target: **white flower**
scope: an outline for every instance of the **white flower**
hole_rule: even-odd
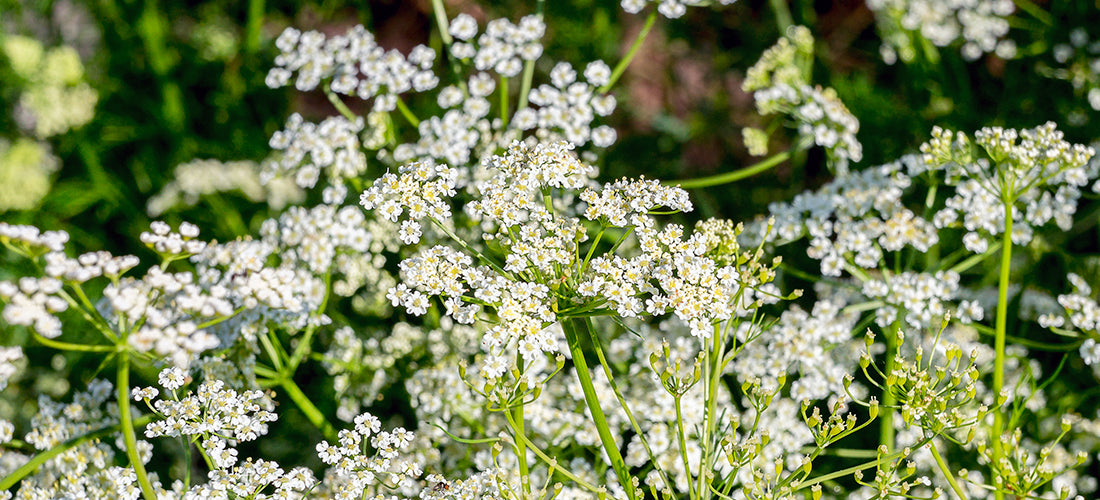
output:
[[[400,237],[403,243],[407,245],[412,245],[419,242],[422,233],[420,224],[418,222],[410,220],[406,220],[402,222],[400,230]]]

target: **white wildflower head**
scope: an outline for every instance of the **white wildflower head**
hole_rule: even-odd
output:
[[[946,200],[946,207],[935,215],[934,221],[938,227],[961,226],[970,234],[964,242],[969,249],[976,251],[988,246],[982,239],[1003,235],[1006,225],[1006,208],[1012,220],[1012,243],[1022,245],[1031,242],[1033,231],[1053,221],[1062,230],[1069,230],[1083,188],[1097,177],[1100,165],[1089,160],[1096,154],[1092,147],[1066,142],[1054,123],[1049,122],[1037,128],[1020,130],[989,127],[979,130],[972,139],[964,133],[934,128],[931,140],[921,146],[925,164],[931,169],[944,171],[947,185],[955,186],[955,193]]]
[[[862,147],[856,136],[859,130],[859,121],[851,114],[833,89],[810,85],[808,81],[809,69],[813,61],[813,38],[808,29],[799,25],[789,29],[786,37],[780,39],[777,44],[765,51],[760,60],[749,69],[742,87],[746,91],[752,91],[758,112],[763,115],[779,113],[793,117],[800,135],[825,149],[830,167],[839,174],[847,174],[849,162],[859,162],[862,158]],[[761,143],[766,144],[766,140],[756,134],[748,136],[752,141],[751,148],[759,151]]]

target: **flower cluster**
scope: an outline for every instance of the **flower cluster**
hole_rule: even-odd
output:
[[[162,418],[149,424],[144,431],[147,438],[161,437],[201,436],[203,446],[217,468],[225,469],[237,464],[237,450],[226,444],[254,440],[268,432],[268,423],[276,420],[273,401],[260,391],[252,390],[240,392],[226,387],[222,380],[208,380],[199,385],[195,391],[178,399],[177,392],[189,380],[185,372],[176,366],[160,372],[159,384],[175,396],[171,399],[155,399],[159,392],[155,387],[133,388],[132,395],[135,400],[145,401],[156,414]]]
[[[18,498],[118,498],[132,500],[141,498],[133,469],[109,465],[116,463],[116,448],[99,438],[78,443],[49,458],[19,483]],[[43,395],[38,398],[38,412],[30,422],[31,431],[24,436],[25,441],[40,451],[49,450],[71,439],[80,437],[90,432],[110,427],[117,422],[117,405],[109,400],[113,395],[113,385],[109,382],[98,379],[91,381],[84,390],[74,394],[71,402],[60,402]],[[6,476],[33,458],[14,451],[5,450],[0,456],[0,476]],[[152,455],[152,445],[140,440],[137,444],[141,459],[148,460]],[[7,425],[0,424],[0,434],[10,434],[11,428],[4,430]],[[103,438],[113,437],[110,433]]]
[[[848,173],[848,162],[859,162],[862,158],[862,147],[855,135],[859,132],[859,122],[849,111],[833,89],[808,84],[808,71],[813,58],[813,38],[808,28],[796,26],[789,29],[787,35],[766,51],[758,62],[749,69],[742,85],[743,90],[753,93],[758,112],[762,115],[779,113],[791,116],[798,125],[798,131],[801,136],[812,139],[815,144],[825,148],[832,168],[839,174]],[[759,151],[759,138],[752,141],[753,149]],[[754,131],[749,133],[750,138],[759,133]]]
[[[1003,58],[1013,58],[1016,54],[1016,46],[1013,40],[1006,38],[1010,28],[1009,16],[1015,12],[1015,4],[1010,0],[869,0],[866,5],[875,12],[877,25],[884,42],[880,49],[884,60],[891,64],[900,58],[904,62],[911,62],[916,56],[920,42],[913,39],[913,33],[917,33],[938,47],[945,47],[962,42],[961,53],[967,60],[975,60],[987,53],[994,53]]]
[[[1083,278],[1071,272],[1066,278],[1073,286],[1073,293],[1058,295],[1058,303],[1064,308],[1065,316],[1053,314],[1046,314],[1039,318],[1040,325],[1047,328],[1059,329],[1064,328],[1067,316],[1072,326],[1087,335],[1079,349],[1082,359],[1087,365],[1100,366],[1100,345],[1097,341],[1097,335],[1100,331],[1100,305],[1092,296],[1092,288]]]
[[[401,264],[404,282],[389,292],[394,305],[403,305],[413,314],[425,313],[432,295],[441,295],[449,313],[458,323],[471,323],[483,305],[492,305],[503,322],[491,328],[482,343],[497,347],[517,341],[524,355],[556,351],[556,344],[542,327],[557,317],[550,290],[564,286],[575,287],[578,302],[569,308],[608,307],[627,318],[641,314],[662,315],[670,311],[691,324],[698,337],[708,337],[713,321],[728,319],[755,299],[750,291],[739,305],[732,302],[741,287],[762,284],[741,282],[743,278],[733,266],[721,266],[701,255],[710,249],[703,238],[683,239],[683,227],[672,224],[660,231],[649,212],[659,206],[682,212],[692,209],[684,191],[647,180],[622,180],[605,186],[601,191],[586,189],[579,196],[587,205],[583,216],[604,226],[631,227],[636,233],[642,254],[629,259],[610,254],[580,261],[579,245],[589,237],[579,218],[556,213],[552,190],[567,192],[586,188],[591,167],[579,161],[564,144],[530,146],[516,142],[506,154],[494,157],[488,165],[497,173],[480,187],[482,197],[467,204],[466,211],[496,230],[489,236],[508,252],[501,266],[478,254],[484,264],[475,266],[472,257],[441,245],[423,251]],[[411,219],[427,216],[436,221],[451,214],[444,196],[453,193],[452,169],[419,163],[404,167],[401,176],[386,175],[362,195],[363,207],[380,210],[394,222],[407,209]],[[417,241],[418,224],[409,239]]]
[[[550,74],[552,85],[543,84],[532,90],[529,97],[531,103],[539,106],[538,110],[527,108],[517,111],[513,119],[513,126],[523,130],[535,129],[537,139],[544,141],[559,140],[552,131],[559,131],[563,138],[579,147],[591,141],[596,147],[605,148],[610,146],[616,141],[616,131],[608,125],[602,125],[594,128],[590,125],[597,116],[608,116],[615,110],[616,101],[614,96],[603,91],[602,87],[608,83],[611,75],[611,70],[603,61],[595,61],[588,64],[583,72],[584,81],[577,80],[577,74],[570,64],[561,62],[554,66]]]
[[[494,19],[488,23],[484,32],[474,40],[478,29],[476,20],[468,14],[460,14],[451,20],[448,31],[455,40],[450,49],[452,56],[464,61],[471,61],[476,69],[480,71],[492,70],[504,77],[510,78],[518,75],[523,68],[523,61],[534,61],[542,55],[543,48],[540,42],[547,28],[541,17],[533,15],[523,17],[517,25],[506,19]]]
[[[331,467],[325,481],[332,489],[333,497],[340,500],[359,499],[370,490],[402,487],[419,478],[422,473],[421,466],[403,455],[414,438],[414,434],[400,427],[387,431],[381,431],[381,422],[371,414],[365,413],[354,418],[355,428],[341,430],[336,445],[326,441],[317,445],[317,452],[322,462]]]
[[[225,500],[237,498],[302,498],[318,483],[309,468],[297,467],[287,471],[274,462],[261,459],[254,460],[250,458],[243,462],[224,468],[219,468],[208,472],[208,482],[189,490],[182,496],[182,500],[198,500],[202,499]],[[265,492],[260,497],[257,492]]]
[[[423,92],[433,88],[440,82],[431,69],[437,54],[427,46],[417,46],[406,56],[395,50],[387,51],[377,44],[373,35],[362,26],[355,26],[343,35],[330,37],[316,31],[302,32],[294,28],[288,28],[276,39],[276,47],[282,52],[275,58],[275,67],[269,71],[266,82],[270,88],[284,87],[296,73],[295,86],[300,91],[313,90],[325,80],[331,80],[327,87],[338,94],[353,95],[365,100],[374,98],[373,110],[385,112],[394,110],[400,94],[413,90]]]
[[[871,279],[863,282],[862,291],[866,297],[883,301],[886,305],[876,309],[876,323],[881,327],[886,327],[901,319],[906,324],[916,329],[927,329],[938,325],[946,313],[953,312],[952,316],[965,323],[981,320],[984,316],[984,310],[978,302],[963,300],[955,311],[948,311],[949,304],[958,296],[960,277],[958,273],[951,271],[940,271],[933,274],[929,273],[904,272],[880,279]]]
[[[843,391],[843,376],[859,357],[850,336],[859,318],[859,313],[844,309],[845,297],[837,296],[814,302],[812,310],[808,311],[795,306],[781,314],[777,323],[765,333],[757,332],[759,338],[748,344],[733,363],[733,371],[742,381],[757,377],[767,382],[797,373],[801,376],[791,384],[790,397],[795,401],[826,399]],[[741,332],[742,341],[747,341],[751,332]],[[827,290],[820,290],[823,296]]]
[[[275,133],[268,142],[272,149],[283,152],[276,160],[263,163],[260,179],[265,185],[282,176],[293,177],[294,183],[301,188],[309,189],[315,186],[324,171],[335,181],[360,176],[366,169],[366,157],[362,151],[358,134],[365,128],[362,118],[353,121],[341,116],[329,117],[319,124],[308,123],[299,114],[295,113],[288,119],[284,129]]]
[[[912,165],[922,162],[920,157],[910,155],[895,162],[857,172],[835,179],[815,192],[800,193],[790,202],[771,204],[768,210],[774,219],[774,231],[762,235],[770,241],[793,241],[806,235],[811,240],[806,255],[821,262],[821,273],[826,276],[839,276],[847,263],[866,269],[875,269],[883,262],[884,252],[897,252],[908,246],[923,253],[940,241],[935,225],[903,206],[902,197],[912,184],[912,178],[905,171],[913,169]]]
[[[629,13],[636,14],[645,9],[648,3],[658,3],[657,9],[660,14],[667,18],[673,19],[681,17],[685,14],[687,7],[706,6],[716,3],[712,0],[621,0],[621,6],[623,10]],[[728,5],[732,4],[737,0],[718,0],[717,3],[721,5]]]
[[[933,170],[944,170],[948,185],[956,186],[956,193],[947,199],[945,208],[935,214],[933,221],[937,227],[962,226],[968,233],[964,240],[966,247],[976,253],[984,252],[988,245],[987,235],[995,236],[1004,233],[1006,225],[1011,224],[1012,230],[1011,239],[1014,244],[1026,244],[1031,241],[1034,229],[1053,221],[1064,231],[1070,227],[1083,187],[1100,174],[1100,164],[1088,161],[1096,154],[1092,147],[1066,142],[1054,123],[1050,122],[1033,129],[1018,130],[996,127],[983,128],[976,133],[973,141],[965,134],[934,128],[931,140],[921,146],[925,164]],[[1012,221],[1006,221],[1006,210],[1010,211]]]

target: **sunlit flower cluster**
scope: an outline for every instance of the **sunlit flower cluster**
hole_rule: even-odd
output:
[[[159,392],[155,387],[133,388],[132,395],[135,400],[147,402],[161,419],[150,423],[145,430],[145,436],[149,438],[159,437],[202,436],[201,443],[217,468],[224,469],[237,464],[237,450],[228,444],[254,440],[268,432],[268,423],[276,420],[273,401],[261,391],[253,390],[240,392],[226,387],[222,380],[207,380],[181,398],[178,391],[189,379],[185,372],[176,366],[160,372],[159,381],[161,386],[172,395],[172,399],[164,398],[156,399]]]
[[[506,19],[494,19],[487,24],[484,32],[475,38],[478,28],[477,22],[471,15],[460,14],[451,20],[448,31],[455,40],[450,49],[453,56],[464,61],[471,61],[478,71],[494,71],[502,76],[510,78],[520,74],[524,61],[534,61],[542,55],[543,49],[541,41],[546,29],[545,23],[539,15],[524,16],[517,25]]]
[[[1031,241],[1035,229],[1053,221],[1062,230],[1069,230],[1083,188],[1099,175],[1100,164],[1088,161],[1096,154],[1092,147],[1066,142],[1054,123],[1050,122],[1034,129],[1016,130],[997,127],[983,128],[976,133],[973,141],[964,133],[934,128],[931,141],[921,146],[925,164],[934,170],[944,170],[947,184],[956,186],[956,193],[945,201],[946,207],[935,214],[933,221],[937,227],[962,226],[968,233],[964,239],[966,247],[976,253],[984,252],[988,245],[988,237],[1004,234],[1006,225],[1006,207],[1011,211],[1012,243],[1022,245]]]
[[[847,174],[849,162],[859,162],[862,158],[862,147],[856,136],[859,130],[859,121],[852,115],[833,89],[810,85],[808,78],[810,66],[813,60],[813,38],[808,28],[796,26],[789,29],[786,37],[782,38],[762,55],[759,61],[750,68],[742,85],[742,89],[753,94],[758,112],[762,115],[779,113],[791,116],[797,124],[798,131],[801,136],[812,140],[814,144],[825,148],[832,168],[839,174]],[[752,148],[760,153],[759,143]]]
[[[414,438],[413,433],[399,427],[389,431],[381,431],[381,422],[371,414],[365,412],[354,419],[355,428],[340,430],[338,443],[323,442],[317,445],[317,452],[322,462],[331,467],[325,481],[332,488],[334,499],[359,499],[367,491],[389,489],[405,486],[419,478],[422,473],[421,466],[404,455]]]
[[[806,255],[821,262],[821,273],[827,276],[839,276],[847,264],[866,269],[875,269],[883,262],[884,252],[897,252],[908,246],[923,253],[940,240],[934,225],[902,205],[902,197],[912,184],[912,178],[904,171],[907,166],[922,161],[916,156],[906,156],[899,161],[853,173],[836,179],[814,192],[800,193],[791,202],[774,203],[768,208],[774,220],[774,231],[763,236],[774,241],[793,241],[806,235],[810,240]]]
[[[417,46],[406,56],[395,50],[386,50],[377,44],[373,34],[360,25],[352,28],[342,35],[330,37],[316,31],[302,32],[294,28],[287,28],[276,40],[276,47],[282,52],[275,58],[275,67],[269,71],[266,82],[269,87],[278,88],[287,85],[294,77],[294,85],[300,92],[317,88],[325,80],[330,80],[329,89],[339,94],[354,95],[364,100],[374,98],[373,109],[377,111],[393,111],[400,94],[410,91],[423,92],[433,88],[440,82],[431,69],[436,56],[433,50],[425,46]]]

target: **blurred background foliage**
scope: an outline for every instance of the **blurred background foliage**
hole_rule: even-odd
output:
[[[0,0],[0,33],[7,39],[17,35],[40,41],[45,51],[63,44],[73,48],[84,68],[80,80],[95,90],[94,114],[87,123],[41,139],[15,113],[25,89],[37,84],[16,69],[16,60],[0,60],[0,182],[11,188],[31,175],[37,156],[53,155],[53,166],[36,174],[50,186],[39,199],[19,207],[0,207],[0,221],[69,231],[76,248],[153,257],[136,237],[153,220],[146,203],[175,180],[175,167],[196,159],[262,162],[270,153],[268,139],[294,111],[315,122],[337,112],[320,92],[303,94],[290,89],[268,90],[263,81],[276,52],[271,41],[287,26],[337,33],[364,23],[385,47],[407,51],[420,42],[439,47],[428,0],[351,2],[95,0]],[[1100,139],[1100,116],[1090,104],[1089,90],[1100,88],[1100,67],[1090,37],[1100,37],[1100,0],[1022,0],[1015,16],[1010,36],[1018,43],[1018,56],[1007,60],[991,54],[969,63],[954,49],[924,45],[909,62],[883,63],[873,12],[856,0],[794,0],[777,16],[775,0],[741,0],[726,8],[690,9],[684,18],[672,22],[662,18],[616,89],[620,108],[610,121],[620,138],[600,161],[604,179],[641,175],[663,179],[686,179],[735,170],[756,162],[743,145],[741,128],[762,125],[750,95],[740,89],[745,72],[781,34],[782,17],[809,27],[817,40],[814,82],[833,87],[859,121],[864,160],[853,169],[884,163],[916,149],[934,125],[968,131],[992,124],[1026,129],[1053,119],[1071,142],[1090,143]],[[553,61],[618,61],[645,18],[624,13],[616,0],[547,1],[546,55],[538,71],[545,76]],[[830,179],[821,150],[812,149],[765,173],[742,182],[693,191],[698,216],[749,220],[763,213],[771,201],[784,200]],[[277,209],[241,192],[205,196],[197,204],[162,216],[173,225],[184,219],[200,225],[206,238],[224,240],[254,232]],[[1059,269],[1032,277],[1034,284],[1057,293],[1066,291],[1060,280],[1070,255],[1097,262],[1096,199],[1083,203],[1081,225],[1063,239],[1050,242],[1061,250],[1027,264],[1036,269]],[[57,371],[61,376],[29,376],[7,390],[58,396],[93,377],[99,368],[72,356],[28,349],[29,357],[53,356],[52,362],[32,364]],[[468,12],[482,23],[497,16],[513,19],[534,12],[535,2],[447,0],[448,13]],[[296,441],[262,439],[267,456],[296,452]],[[0,280],[17,274],[12,255],[0,259]],[[772,138],[771,151],[786,149],[793,136]],[[1052,352],[1044,364],[1056,367],[1061,354]]]

